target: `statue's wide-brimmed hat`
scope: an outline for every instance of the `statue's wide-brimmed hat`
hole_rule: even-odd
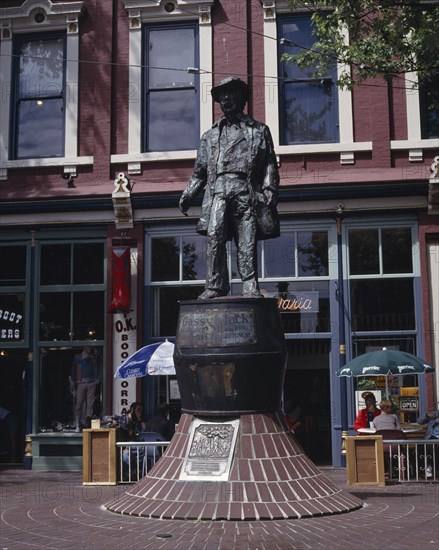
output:
[[[248,101],[250,94],[250,89],[248,85],[238,77],[228,77],[223,79],[219,84],[211,89],[211,94],[215,102],[219,102],[219,97],[222,92],[228,89],[236,89],[241,91],[244,97],[245,101]]]

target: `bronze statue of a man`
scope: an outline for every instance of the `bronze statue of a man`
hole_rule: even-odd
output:
[[[228,77],[211,90],[212,98],[220,104],[224,116],[218,121],[202,136],[193,174],[180,199],[179,206],[184,216],[200,191],[205,189],[200,218],[196,228],[199,233],[208,236],[206,288],[198,299],[209,299],[226,295],[229,290],[226,244],[232,237],[236,245],[238,270],[243,284],[241,295],[251,297],[262,297],[259,287],[257,271],[257,239],[275,238],[280,234],[276,208],[279,176],[271,135],[268,126],[242,113],[250,94],[248,85],[239,78]]]

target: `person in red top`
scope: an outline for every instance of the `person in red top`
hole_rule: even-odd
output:
[[[370,422],[373,422],[373,419],[381,414],[381,410],[376,406],[376,399],[373,393],[369,392],[362,393],[362,397],[365,401],[366,407],[360,410],[355,420],[354,424],[354,428],[357,432],[361,428],[370,428]]]

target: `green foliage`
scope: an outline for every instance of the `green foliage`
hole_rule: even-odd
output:
[[[296,63],[301,68],[314,67],[314,77],[322,77],[326,75],[335,62],[346,64],[348,68],[339,78],[338,85],[343,88],[351,89],[356,85],[371,77],[381,77],[388,81],[413,71],[417,73],[420,85],[426,85],[439,71],[439,2],[412,0],[377,1],[367,0],[300,1],[290,0],[289,5],[292,10],[311,11],[316,41],[312,49],[305,49],[296,55],[284,54],[284,60]]]

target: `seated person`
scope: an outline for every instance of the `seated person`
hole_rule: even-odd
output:
[[[145,423],[142,419],[142,404],[139,402],[133,402],[130,406],[129,411],[124,415],[109,417],[105,417],[104,421],[110,424],[113,424],[121,428],[121,436],[123,441],[135,441],[139,440],[138,435],[145,429]],[[145,450],[143,446],[138,447],[134,446],[125,447],[122,454],[122,458],[124,466],[124,478],[127,477],[131,467],[131,472],[130,476],[131,480],[139,473],[143,471],[143,462],[145,454]]]
[[[362,397],[365,401],[366,407],[360,410],[354,422],[354,428],[357,432],[361,428],[369,428],[376,417],[380,415],[381,411],[376,405],[376,399],[373,393],[367,391],[362,393]]]
[[[427,424],[427,429],[424,438],[426,440],[432,440],[439,439],[439,410],[436,411],[432,410],[427,412],[425,417],[420,417],[418,420],[418,424]],[[437,460],[438,447],[434,445],[431,453],[426,453],[424,452],[424,459],[427,458],[425,455],[428,454],[427,464],[425,471],[425,475],[427,479],[433,477],[433,458]],[[420,461],[421,467],[421,473],[423,470],[425,465],[424,464],[421,457]]]
[[[392,414],[392,405],[391,401],[387,399],[383,399],[380,403],[379,406],[381,410],[381,414],[375,417],[373,421],[374,426],[376,430],[401,430],[401,424],[399,419],[396,414]]]
[[[170,441],[175,433],[175,424],[169,419],[170,407],[168,403],[163,403],[158,407],[157,411],[157,415],[149,419],[147,422],[145,431],[159,433],[164,437],[166,441]]]
[[[431,410],[426,413],[425,417],[421,417],[416,421],[420,424],[427,425],[427,429],[425,435],[425,439],[439,439],[439,410],[437,411]]]

